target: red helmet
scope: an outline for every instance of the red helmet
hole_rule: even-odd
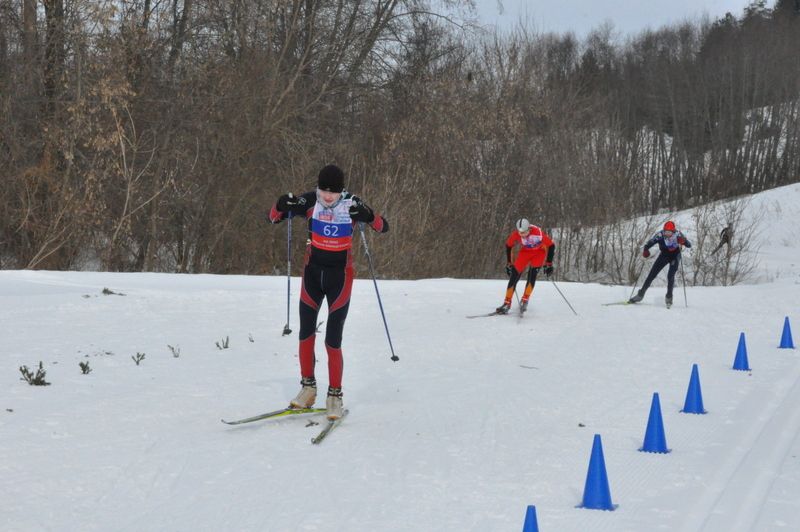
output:
[[[665,231],[670,231],[674,232],[676,231],[676,227],[674,222],[672,221],[668,221],[664,224],[663,229]]]

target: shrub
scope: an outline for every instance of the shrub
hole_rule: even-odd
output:
[[[229,337],[227,336],[226,335],[225,339],[217,342],[216,343],[217,348],[221,350],[230,348],[229,347]]]
[[[19,369],[23,376],[21,380],[27,381],[29,385],[46,386],[52,384],[45,381],[46,374],[46,370],[43,369],[43,364],[40,360],[39,367],[34,375],[27,366],[23,365]]]

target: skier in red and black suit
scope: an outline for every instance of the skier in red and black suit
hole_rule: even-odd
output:
[[[640,290],[628,302],[633,303],[639,303],[644,297],[645,293],[655,278],[665,266],[669,264],[667,276],[668,281],[665,302],[668,307],[672,305],[675,275],[681,260],[681,247],[691,248],[691,244],[682,232],[676,230],[675,222],[667,221],[661,230],[643,245],[643,258],[650,258],[650,248],[657,244],[661,251]]]
[[[539,269],[544,266],[543,272],[549,277],[553,272],[552,262],[555,250],[555,245],[549,236],[538,226],[531,225],[527,219],[523,218],[516,221],[516,230],[509,235],[506,242],[506,254],[507,262],[506,271],[510,278],[507,287],[503,304],[495,310],[499,314],[507,314],[511,307],[512,297],[515,291],[516,284],[526,267],[530,266],[528,277],[520,305],[520,313],[524,313],[527,308],[528,302],[534,288]],[[512,250],[516,244],[520,244],[520,250],[515,260],[512,262]]]
[[[271,210],[269,218],[274,225],[290,216],[304,216],[308,221],[310,239],[306,250],[299,309],[300,316],[299,353],[301,376],[301,390],[290,403],[291,408],[310,408],[316,401],[315,359],[315,337],[317,318],[322,300],[327,298],[329,312],[326,329],[325,344],[328,356],[329,385],[326,406],[328,419],[336,419],[342,416],[342,384],[343,360],[341,348],[343,328],[348,312],[354,273],[352,257],[352,239],[356,223],[363,222],[379,233],[388,232],[388,222],[357,197],[344,190],[344,174],[336,165],[327,165],[319,172],[317,189],[297,196],[290,193],[281,196]]]

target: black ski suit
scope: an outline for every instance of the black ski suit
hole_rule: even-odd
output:
[[[300,319],[299,344],[299,354],[302,378],[313,378],[316,358],[314,348],[318,313],[323,300],[327,299],[329,311],[326,328],[325,345],[328,355],[330,385],[335,388],[341,388],[343,361],[341,349],[343,329],[348,312],[354,275],[352,252],[352,241],[357,223],[363,222],[377,232],[384,233],[388,231],[389,225],[385,218],[375,213],[359,198],[345,191],[337,202],[330,206],[325,206],[318,199],[316,190],[300,195],[293,205],[281,210],[276,203],[270,211],[269,221],[275,225],[292,215],[308,219],[308,244],[306,249],[299,308]]]

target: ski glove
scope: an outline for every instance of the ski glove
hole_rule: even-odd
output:
[[[304,198],[299,198],[290,193],[280,196],[277,201],[276,208],[279,212],[288,212],[291,208],[304,203],[305,202]]]
[[[506,266],[505,270],[508,276],[511,277],[512,273],[513,273],[514,269],[513,265],[510,263],[509,262]]]
[[[553,274],[554,269],[552,265],[552,262],[546,262],[544,266],[543,271],[546,276],[549,277]]]
[[[684,237],[680,237],[680,235],[677,239],[678,244],[682,246],[684,246],[686,243],[686,241]]]
[[[374,222],[375,216],[372,210],[367,206],[363,203],[359,202],[353,202],[349,209],[349,214],[351,218],[356,221],[361,222],[369,223]]]
[[[649,249],[644,249],[642,254],[644,258],[648,258],[650,256],[650,252]]]

